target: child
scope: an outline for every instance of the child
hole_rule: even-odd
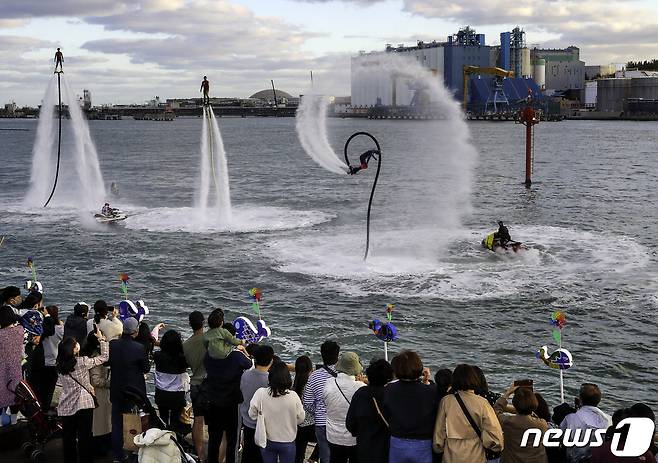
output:
[[[233,346],[244,346],[245,342],[239,339],[226,329],[221,326],[224,324],[224,312],[220,309],[215,309],[208,318],[208,325],[210,329],[204,334],[204,343],[210,356],[215,359],[225,359],[233,349]]]

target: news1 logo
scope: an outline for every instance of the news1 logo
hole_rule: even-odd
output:
[[[637,457],[644,454],[649,448],[655,432],[655,424],[650,418],[626,418],[619,422],[613,432],[611,444],[611,451],[614,456],[621,457]],[[532,436],[533,439],[529,446],[539,447],[540,443],[545,447],[557,447],[561,445],[567,448],[578,447],[599,447],[603,445],[606,429],[548,429],[544,434],[540,429],[532,428],[525,431],[522,438],[521,447],[527,447]]]

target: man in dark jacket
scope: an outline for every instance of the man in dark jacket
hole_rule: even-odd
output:
[[[130,412],[130,405],[123,396],[123,392],[129,387],[137,390],[146,397],[146,389],[144,375],[149,372],[150,367],[147,355],[143,345],[134,340],[138,332],[138,321],[131,316],[123,322],[123,336],[110,342],[109,363],[111,371],[110,382],[110,399],[112,403],[112,448],[115,460],[123,461],[123,413]]]
[[[89,310],[89,306],[83,302],[78,302],[74,307],[73,313],[67,317],[64,327],[64,338],[71,337],[75,338],[79,345],[82,347],[86,344],[86,339],[88,334],[87,329],[87,319]]]
[[[226,450],[226,463],[234,463],[236,459],[236,453],[238,418],[238,407],[243,399],[240,387],[241,378],[244,371],[252,368],[252,361],[247,355],[240,351],[234,350],[224,359],[216,359],[211,357],[206,353],[204,361],[207,376],[202,385],[202,389],[210,401],[204,415],[208,429],[208,461],[218,461],[219,449],[223,433],[226,432],[227,445]],[[212,319],[215,315],[215,311],[208,317],[208,322],[212,327]],[[223,327],[230,330],[233,326],[227,322]]]

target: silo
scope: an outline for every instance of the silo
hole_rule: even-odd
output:
[[[533,66],[531,60],[531,56],[529,48],[523,48],[521,54],[522,59],[522,63],[521,68],[522,76],[514,76],[517,77],[529,77],[533,76]]]
[[[538,58],[533,61],[533,79],[540,89],[543,90],[545,89],[546,63],[545,60],[542,58]]]

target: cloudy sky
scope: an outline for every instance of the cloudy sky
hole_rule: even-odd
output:
[[[518,25],[526,29],[528,44],[554,47],[574,44],[581,48],[581,57],[589,64],[620,63],[633,59],[658,58],[658,0],[429,0],[0,0],[0,104],[13,100],[20,104],[38,105],[51,72],[55,47],[61,46],[65,56],[65,73],[75,89],[91,89],[95,104],[141,102],[154,97],[189,97],[198,95],[199,82],[205,73],[210,77],[213,96],[246,96],[268,86],[272,78],[278,87],[293,94],[303,93],[312,69],[315,79],[329,92],[340,95],[349,94],[349,57],[360,50],[382,49],[385,43],[412,43],[418,40],[443,40],[461,26],[468,24],[487,35],[487,44],[499,44],[499,32]]]

